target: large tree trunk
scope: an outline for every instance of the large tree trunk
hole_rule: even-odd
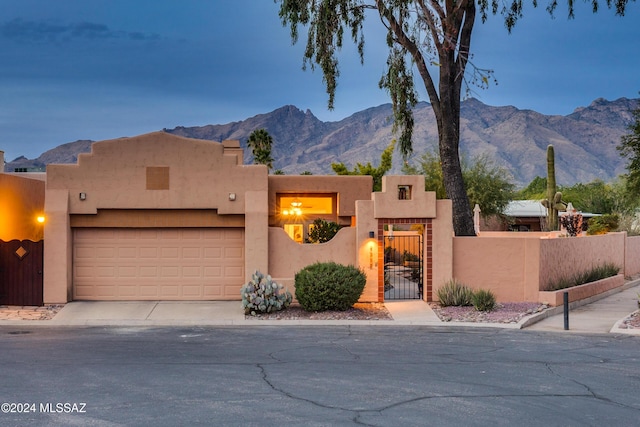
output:
[[[438,126],[439,142],[439,150],[444,184],[447,195],[452,201],[453,215],[453,227],[456,236],[475,236],[475,232],[472,213],[462,174],[459,154],[461,89],[467,61],[466,54],[460,56],[455,54],[455,46],[448,45],[447,41],[454,40],[459,28],[462,28],[461,42],[464,47],[460,50],[468,50],[475,12],[475,4],[473,0],[467,0],[466,12],[458,16],[448,16],[449,25],[444,26],[451,32],[439,51],[439,57],[441,62],[439,84],[439,91],[440,97],[438,107],[434,109]]]
[[[453,215],[453,227],[456,236],[475,236],[475,232],[472,213],[462,174],[459,153],[459,119],[460,97],[452,97],[446,98],[441,96],[440,113],[437,117],[439,133],[439,150],[444,184],[447,195],[452,201]]]

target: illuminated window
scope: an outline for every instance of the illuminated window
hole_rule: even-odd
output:
[[[295,217],[305,215],[333,215],[335,208],[335,195],[321,195],[299,194],[289,194],[287,195],[279,195],[278,198],[279,211],[281,215],[289,217]]]

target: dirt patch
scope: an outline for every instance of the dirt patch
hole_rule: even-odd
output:
[[[492,323],[518,323],[523,317],[540,312],[548,308],[546,304],[523,302],[525,303],[499,303],[495,309],[491,311],[485,312],[478,311],[472,306],[461,307],[455,306],[442,307],[437,303],[431,303],[430,306],[439,318],[444,322],[469,322]]]
[[[0,320],[51,320],[65,305],[48,305],[39,307],[31,306],[0,306]]]
[[[619,329],[640,329],[640,311],[636,311],[622,321],[619,326]]]
[[[272,313],[258,314],[255,316],[245,315],[245,319],[252,320],[382,320],[392,320],[392,317],[386,308],[383,303],[357,303],[351,308],[344,311],[337,311],[331,310],[320,312],[309,312],[304,310],[301,306],[294,304],[284,310]]]

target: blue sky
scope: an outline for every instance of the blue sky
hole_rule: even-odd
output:
[[[99,140],[141,134],[165,128],[219,124],[242,120],[290,104],[303,110],[310,109],[320,120],[336,121],[363,109],[389,102],[387,94],[376,87],[386,60],[384,30],[377,19],[371,19],[366,28],[365,66],[361,66],[351,45],[343,47],[335,109],[329,112],[321,72],[301,69],[304,40],[292,46],[288,30],[280,25],[277,3],[267,0],[0,0],[0,147],[8,161],[20,155],[33,158],[58,145],[81,139]],[[549,17],[542,2],[538,10],[527,4],[524,17],[509,36],[499,17],[491,16],[485,25],[477,21],[472,46],[475,65],[493,69],[499,84],[473,94],[484,103],[495,106],[512,105],[521,109],[533,109],[545,114],[566,114],[599,98],[640,97],[640,4],[631,3],[623,19],[604,7],[594,16],[586,3],[577,2],[576,19],[567,21],[565,5],[561,2],[554,20]]]

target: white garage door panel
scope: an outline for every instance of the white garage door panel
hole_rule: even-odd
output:
[[[215,228],[205,229],[104,229],[76,228],[74,232],[74,299],[97,300],[203,300],[222,299],[235,300],[239,299],[240,288],[244,282],[244,230]]]

